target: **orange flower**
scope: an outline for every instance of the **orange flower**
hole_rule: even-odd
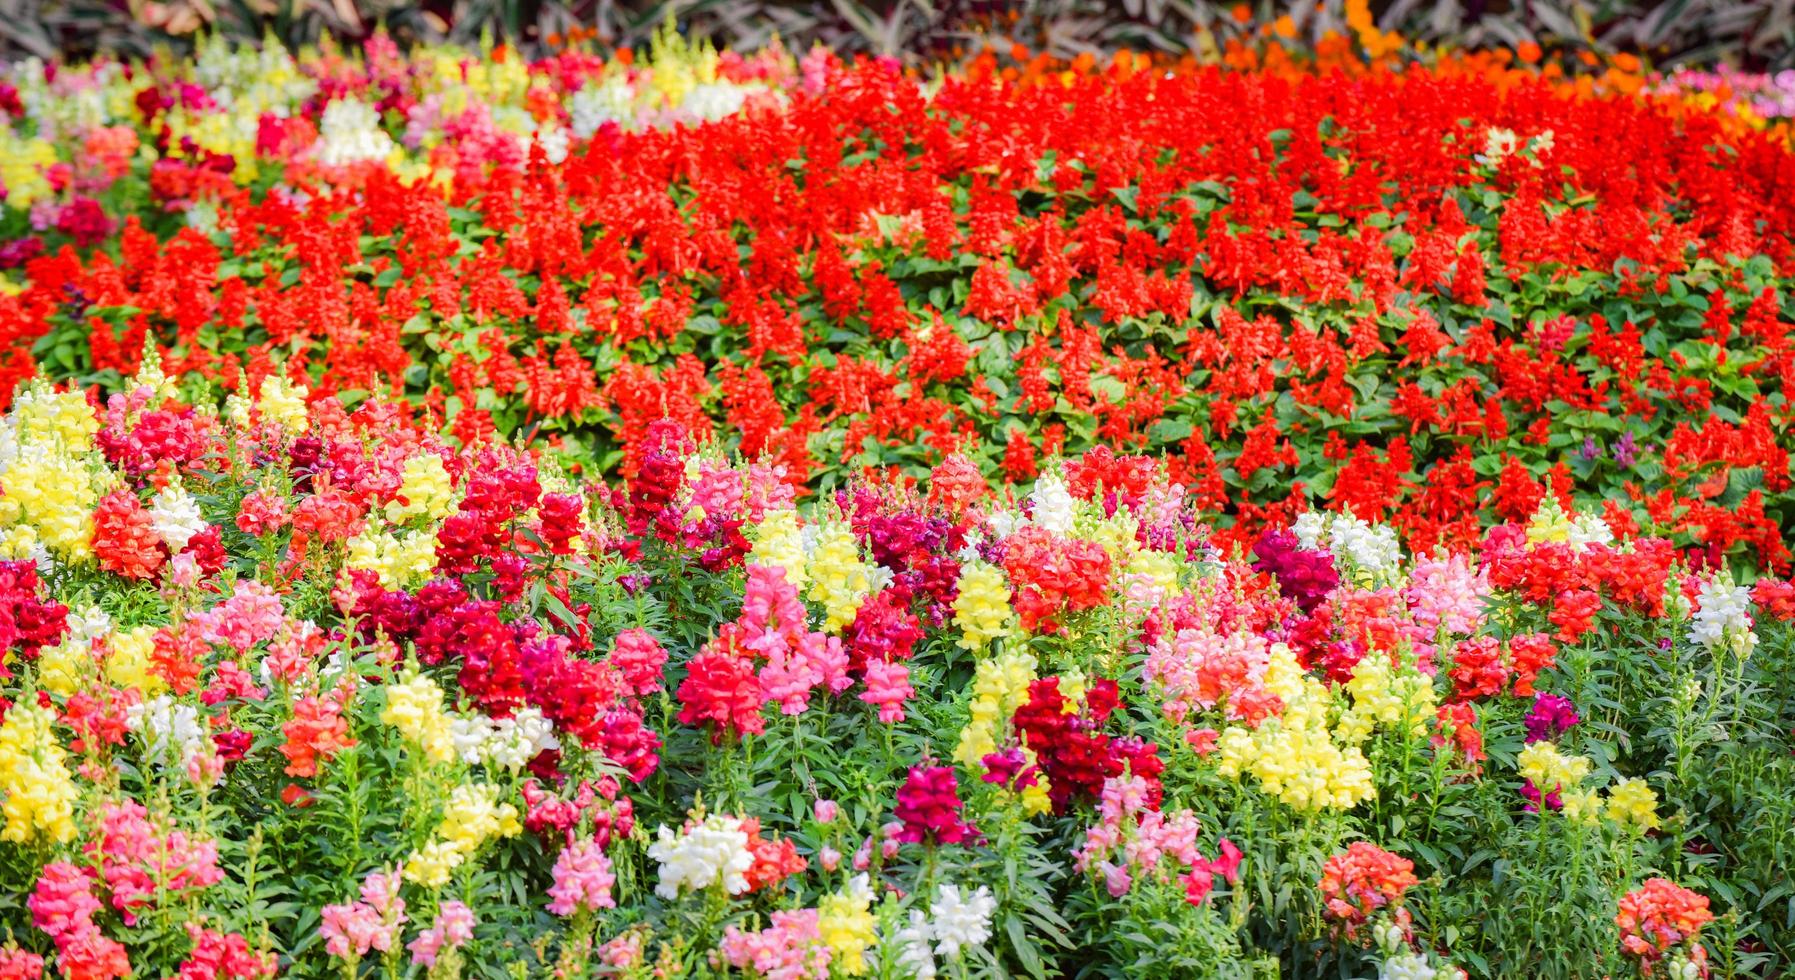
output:
[[[126,490],[118,490],[102,498],[95,511],[92,548],[102,568],[128,578],[141,580],[153,577],[161,566],[165,558],[164,546],[154,529],[151,516],[134,494]]]
[[[311,777],[317,775],[319,759],[329,760],[339,752],[355,745],[355,740],[350,737],[347,720],[341,716],[340,694],[334,693],[325,697],[305,696],[295,701],[293,718],[282,726],[288,741],[279,749],[290,761],[284,771],[288,776]]]

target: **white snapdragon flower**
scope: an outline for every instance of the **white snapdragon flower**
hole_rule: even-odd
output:
[[[1402,558],[1402,552],[1395,530],[1387,525],[1374,525],[1354,517],[1348,512],[1333,517],[1329,524],[1329,550],[1338,558],[1342,558],[1362,575],[1376,581],[1391,581],[1399,575]]]
[[[745,103],[751,88],[725,83],[711,83],[696,86],[688,92],[680,104],[678,113],[681,117],[705,121],[713,121],[723,119],[740,111]]]
[[[887,588],[895,581],[895,573],[887,567],[876,563],[870,563],[865,566],[868,583],[868,597],[875,595]]]
[[[185,548],[190,539],[205,530],[207,526],[196,500],[179,483],[171,483],[155,494],[148,507],[153,529],[172,552],[178,552]]]
[[[1699,980],[1704,974],[1704,968],[1689,958],[1685,952],[1679,951],[1666,966],[1665,975],[1673,980]]]
[[[931,909],[931,927],[937,954],[950,959],[958,958],[965,947],[981,946],[991,935],[990,922],[997,903],[988,887],[982,885],[970,895],[963,896],[959,887],[953,884],[943,884],[938,887]]]
[[[914,980],[933,980],[938,974],[931,946],[932,931],[926,916],[921,910],[912,910],[909,914],[908,924],[897,933],[896,940],[898,954],[897,963],[901,970]]]
[[[147,702],[131,705],[127,714],[127,727],[141,736],[145,744],[144,759],[168,766],[185,766],[191,758],[205,749],[208,736],[198,711],[193,705],[175,701],[169,694],[163,694]]]
[[[1404,951],[1385,960],[1379,970],[1378,980],[1436,980],[1438,972],[1425,957],[1412,951]]]
[[[1751,591],[1748,586],[1735,585],[1729,573],[1722,571],[1704,582],[1697,596],[1697,607],[1691,619],[1689,638],[1711,652],[1724,648],[1742,659],[1749,657],[1759,640],[1753,629]]]
[[[454,716],[450,722],[451,736],[456,754],[464,764],[472,765],[484,763],[514,771],[520,769],[545,749],[558,748],[560,744],[553,733],[553,725],[536,706],[525,706],[511,717],[496,720],[477,712]]]
[[[10,411],[0,421],[0,476],[3,476],[19,456],[20,446],[18,435],[18,416]],[[22,390],[19,397],[24,397],[25,394]]]
[[[114,624],[110,616],[102,609],[97,606],[84,606],[71,610],[67,619],[68,636],[64,640],[88,643],[112,633]]]
[[[1578,513],[1572,521],[1567,540],[1576,551],[1581,552],[1594,545],[1608,545],[1614,542],[1615,536],[1612,530],[1601,517],[1593,513]]]
[[[493,737],[495,729],[493,720],[480,712],[454,716],[450,723],[451,738],[456,756],[466,765],[479,764],[485,760],[487,746]]]
[[[739,895],[747,891],[749,886],[745,876],[753,863],[753,856],[748,847],[748,835],[741,830],[740,821],[732,817],[712,815],[676,834],[664,824],[657,829],[657,840],[648,848],[648,855],[659,863],[659,881],[656,887],[657,896],[670,900],[677,898],[682,890],[700,891],[720,881],[728,895]]]
[[[1292,524],[1292,531],[1303,549],[1311,551],[1321,550],[1323,538],[1327,530],[1327,515],[1321,511],[1309,510],[1298,517]]]
[[[553,734],[553,725],[536,706],[526,706],[508,718],[500,719],[495,723],[484,749],[485,756],[492,764],[512,770],[520,769],[545,749],[557,748],[560,744]]]
[[[371,106],[356,99],[338,98],[326,106],[320,121],[320,138],[314,151],[319,162],[327,166],[342,166],[385,160],[398,146],[381,127],[378,112]]]
[[[614,76],[597,85],[587,85],[576,92],[567,100],[571,128],[575,136],[582,140],[590,139],[605,122],[615,122],[626,127],[634,122],[635,114],[635,95],[626,81],[618,76]]]
[[[1018,530],[1025,522],[1021,515],[1012,511],[1004,510],[993,513],[986,519],[995,539],[1001,541],[1008,538]]]
[[[1380,918],[1372,923],[1372,934],[1377,947],[1387,955],[1393,956],[1399,953],[1409,951],[1409,940],[1402,927],[1389,919]]]
[[[552,164],[559,165],[568,158],[570,147],[570,138],[567,130],[556,124],[548,123],[537,129],[535,140],[543,149],[546,158]]]
[[[1029,498],[1032,508],[1032,524],[1063,535],[1069,533],[1073,529],[1077,503],[1070,493],[1062,476],[1056,471],[1050,471],[1041,476]]]

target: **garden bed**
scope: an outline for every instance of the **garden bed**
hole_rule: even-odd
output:
[[[931,75],[825,53],[718,54],[665,36],[641,59],[398,48],[378,38],[356,56],[203,46],[191,63],[12,66],[0,86],[0,387],[15,387],[0,441],[0,627],[8,648],[0,745],[2,976],[1129,976],[1774,975],[1795,951],[1795,755],[1789,304],[1795,170],[1786,128],[1693,77],[1571,71],[1507,55],[1232,46],[1221,60],[984,58]]]

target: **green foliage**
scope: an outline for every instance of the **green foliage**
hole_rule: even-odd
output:
[[[1286,15],[1291,36],[1308,45],[1331,32],[1350,33],[1348,2],[1286,5],[1263,0],[1244,5],[1212,0],[1032,0],[1003,4],[942,3],[931,0],[620,0],[459,0],[429,7],[386,0],[184,0],[109,2],[98,0],[0,0],[0,53],[42,56],[99,50],[145,55],[161,46],[185,46],[202,30],[253,42],[268,33],[288,44],[313,43],[328,36],[351,41],[383,27],[402,40],[474,43],[493,36],[532,46],[579,31],[613,47],[645,48],[663,24],[673,19],[686,34],[737,49],[754,49],[779,38],[798,51],[817,42],[840,52],[897,56],[917,63],[950,60],[987,48],[1005,51],[1014,43],[1065,58],[1123,50],[1214,55],[1221,44]],[[1431,45],[1510,47],[1528,41],[1574,49],[1637,53],[1664,63],[1707,64],[1726,62],[1770,69],[1789,67],[1795,46],[1795,14],[1770,0],[1558,0],[1520,5],[1427,4],[1412,0],[1380,0],[1370,5],[1377,27]],[[1235,20],[1236,8],[1253,13],[1248,23]]]

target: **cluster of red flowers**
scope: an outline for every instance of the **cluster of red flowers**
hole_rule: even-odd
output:
[[[584,816],[591,827],[590,836],[601,850],[608,849],[614,837],[627,837],[635,826],[634,803],[630,797],[622,794],[618,781],[607,774],[596,781],[582,780],[567,798],[544,788],[535,778],[526,779],[520,790],[526,808],[525,827],[532,832],[546,836],[561,835],[570,837]]]
[[[326,761],[356,743],[350,736],[348,722],[341,714],[341,706],[346,694],[343,687],[323,696],[306,695],[295,700],[291,719],[282,725],[286,741],[279,748],[288,761],[285,774],[308,779],[318,774],[320,761]],[[295,784],[289,788],[289,802],[303,798],[304,791]]]
[[[1071,539],[1039,527],[1026,527],[1006,540],[1003,565],[1013,584],[1015,609],[1024,629],[1041,633],[1056,632],[1060,627],[1059,618],[1065,614],[1096,608],[1105,602],[1112,567],[1108,553],[1096,542]]]
[[[1234,516],[1242,544],[1313,499],[1401,527],[1419,547],[1475,542],[1482,525],[1527,514],[1546,492],[1588,494],[1646,530],[1784,569],[1791,419],[1774,394],[1795,378],[1784,284],[1795,249],[1795,155],[1779,140],[1663,99],[1592,95],[1533,72],[1444,58],[1434,65],[1133,71],[1127,66],[1012,79],[975,66],[925,91],[888,63],[824,64],[784,101],[698,127],[605,132],[557,164],[536,153],[459,153],[449,189],[374,171],[349,188],[297,167],[282,175],[305,196],[207,181],[221,231],[186,228],[161,241],[133,217],[89,256],[68,248],[24,260],[21,290],[0,293],[0,391],[39,369],[86,374],[133,368],[147,338],[168,353],[169,369],[233,388],[274,373],[307,374],[318,394],[407,391],[466,439],[500,428],[574,440],[629,475],[645,517],[666,474],[652,464],[658,419],[775,460],[797,484],[846,464],[925,466],[959,448],[991,477],[1034,478],[1040,457],[1102,445],[1161,454],[1203,507]],[[105,438],[127,466],[185,457],[199,421],[152,410]],[[46,335],[78,357],[39,365],[25,352]],[[121,516],[118,567],[149,566]],[[1079,478],[1123,494],[1137,475],[1106,471]],[[1557,625],[1570,637],[1587,621],[1574,599]],[[453,319],[465,336],[453,345],[433,341]],[[720,549],[739,545],[739,531],[716,527]]]
[[[954,769],[949,766],[919,765],[911,768],[897,794],[895,815],[901,824],[895,835],[896,840],[914,843],[972,844],[980,838],[977,828],[963,818]]]
[[[1509,689],[1509,681],[1513,681],[1512,693],[1517,697],[1533,697],[1533,683],[1540,671],[1555,665],[1556,647],[1551,638],[1541,634],[1531,633],[1513,637],[1505,644],[1493,637],[1485,636],[1472,638],[1458,645],[1449,675],[1454,683],[1454,696],[1461,701],[1497,696]]]
[[[760,707],[769,700],[777,703],[786,715],[802,714],[808,707],[812,692],[820,688],[833,695],[853,684],[840,638],[809,629],[807,611],[781,568],[749,564],[741,614],[736,620],[722,626],[713,640],[693,658],[676,695],[683,706],[678,719],[684,724],[710,724],[715,741],[736,734],[758,734],[765,730]]]
[[[106,495],[95,510],[92,546],[101,568],[131,579],[148,579],[154,576],[165,560],[165,545],[154,529],[151,516],[132,490],[122,489]]]
[[[738,734],[759,734],[765,730],[765,720],[761,713],[763,702],[762,691],[751,660],[730,653],[700,652],[687,665],[687,676],[680,686],[678,694],[682,705],[678,720],[689,725],[707,724],[711,726],[713,741],[719,742]]]
[[[171,400],[158,407],[150,406],[151,391],[146,387],[108,398],[103,428],[96,434],[96,440],[109,462],[137,477],[165,467],[190,465],[197,460],[216,439],[216,420],[202,417],[190,406]]]
[[[0,650],[26,658],[34,658],[43,647],[57,644],[67,629],[68,610],[66,606],[42,595],[36,562],[0,561]],[[12,676],[0,663],[0,677]]]
[[[1255,570],[1272,576],[1278,582],[1280,593],[1293,599],[1304,614],[1312,614],[1339,583],[1340,578],[1331,556],[1324,552],[1301,549],[1295,535],[1283,530],[1272,530],[1263,535],[1253,548]]]
[[[476,598],[455,578],[436,579],[415,593],[381,589],[368,574],[351,573],[357,584],[349,609],[368,636],[384,635],[396,642],[413,642],[423,664],[459,663],[458,682],[477,706],[494,717],[506,717],[528,703],[587,747],[601,751],[640,782],[658,766],[659,735],[644,725],[641,697],[660,689],[665,654],[651,638],[635,634],[615,640],[611,656],[601,660],[585,659],[591,644],[583,629],[567,634],[544,631],[543,624],[528,618],[506,621],[500,601]],[[495,566],[506,554],[464,552],[460,560],[477,561],[473,567]],[[532,770],[551,773],[556,765],[556,750],[545,750],[532,764]],[[514,552],[508,555],[519,562],[509,573],[521,584],[525,564]]]
[[[1121,701],[1115,681],[1101,678],[1091,683],[1080,705],[1072,702],[1062,693],[1060,677],[1047,677],[1029,684],[1029,700],[1018,708],[1011,720],[1048,779],[1049,797],[1056,812],[1064,812],[1073,801],[1096,799],[1108,779],[1128,773],[1145,781],[1147,807],[1158,808],[1162,791],[1159,777],[1165,767],[1155,744],[1135,738],[1115,738],[1100,730]]]
[[[753,857],[753,862],[745,874],[751,892],[767,888],[805,870],[808,866],[807,860],[798,854],[795,843],[788,837],[765,837],[761,835],[760,821],[756,818],[750,818],[742,822],[741,829],[748,837],[747,848]]]
[[[1378,912],[1387,907],[1395,908],[1399,925],[1406,925],[1407,912],[1400,908],[1405,892],[1418,882],[1413,873],[1413,862],[1369,842],[1359,841],[1350,845],[1346,851],[1328,858],[1319,885],[1327,916],[1350,938]]]
[[[980,477],[977,497],[968,497],[969,488],[952,491],[962,503],[961,519],[951,520],[905,496],[882,493],[869,486],[836,496],[857,536],[877,563],[892,574],[891,584],[873,599],[889,598],[887,602],[863,604],[848,637],[852,643],[858,637],[872,645],[850,652],[857,664],[866,657],[888,652],[894,659],[907,659],[915,640],[913,625],[920,622],[902,608],[915,604],[930,624],[938,624],[950,613],[962,564],[955,555],[966,545],[963,503],[989,492]],[[963,457],[951,457],[930,473],[931,500],[940,501],[942,496],[933,492],[936,473],[963,474]]]
[[[1663,878],[1655,877],[1621,898],[1615,921],[1620,930],[1622,951],[1638,960],[1645,975],[1655,977],[1654,966],[1674,949],[1685,946],[1689,960],[1706,976],[1706,950],[1696,941],[1701,927],[1713,919],[1707,897]]]

